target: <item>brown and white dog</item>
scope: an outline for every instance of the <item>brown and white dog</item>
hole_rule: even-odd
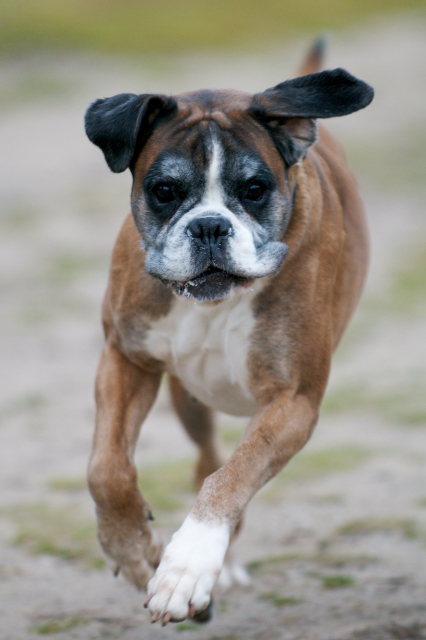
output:
[[[89,486],[97,507],[99,539],[105,552],[128,579],[141,588],[148,586],[148,604],[153,620],[176,621],[190,617],[201,618],[209,608],[212,590],[222,568],[229,543],[252,496],[304,446],[313,431],[329,375],[331,356],[359,299],[368,264],[368,242],[362,202],[339,145],[321,126],[318,130],[316,119],[345,115],[366,107],[373,98],[372,88],[341,69],[315,73],[321,56],[319,46],[308,57],[301,76],[255,95],[234,91],[200,91],[176,96],[123,94],[93,102],[86,113],[86,132],[91,141],[100,147],[112,172],[132,171],[131,215],[125,221],[114,249],[103,314],[106,343],[100,362],[96,385],[97,423],[89,469]],[[149,529],[150,509],[138,489],[133,456],[140,428],[155,400],[163,373],[169,373],[173,404],[187,432],[201,450],[196,475],[200,491],[188,516],[161,556],[161,544]],[[216,448],[212,416],[214,408],[235,415],[252,416],[248,429],[231,457],[223,466]]]

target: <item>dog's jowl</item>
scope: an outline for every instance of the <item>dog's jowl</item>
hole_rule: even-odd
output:
[[[116,243],[102,314],[106,339],[96,383],[97,423],[89,469],[89,486],[97,507],[99,539],[106,554],[132,583],[148,590],[147,602],[153,621],[175,621],[187,618],[207,619],[212,590],[224,564],[227,549],[251,497],[305,445],[314,427],[329,375],[331,356],[359,299],[368,263],[368,243],[362,202],[339,145],[316,119],[346,115],[368,106],[374,96],[371,87],[341,69],[318,72],[319,54],[313,51],[299,76],[256,95],[233,91],[200,91],[176,96],[123,94],[93,102],[86,114],[86,132],[91,141],[100,147],[112,172],[130,170],[133,177],[132,212],[125,221]],[[139,492],[133,456],[140,428],[154,402],[164,372],[169,374],[172,402],[188,434],[200,448],[196,479],[200,491],[188,516],[165,549],[150,528],[150,507]],[[223,464],[215,444],[213,413],[214,409],[251,418],[247,431],[230,459]]]

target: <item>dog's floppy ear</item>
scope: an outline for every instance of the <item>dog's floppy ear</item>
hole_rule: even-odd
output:
[[[374,90],[369,85],[353,76],[343,69],[338,69],[310,74],[284,82],[253,97],[253,101],[249,110],[250,114],[267,128],[288,167],[293,165],[306,155],[307,150],[315,141],[317,136],[316,118],[327,118],[346,115],[366,107],[374,98]]]
[[[104,154],[107,164],[113,172],[122,172],[128,168],[134,156],[141,148],[149,134],[156,119],[169,114],[177,108],[177,104],[173,99],[166,96],[147,94],[138,95],[132,94],[120,94],[112,97],[97,100],[90,105],[85,116],[85,131],[91,142],[100,147]]]

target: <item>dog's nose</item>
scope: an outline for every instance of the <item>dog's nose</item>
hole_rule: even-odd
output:
[[[188,235],[196,239],[204,245],[212,248],[220,242],[220,240],[227,236],[231,235],[232,231],[232,225],[230,221],[225,218],[216,216],[207,216],[209,217],[197,218],[190,222],[187,228]]]

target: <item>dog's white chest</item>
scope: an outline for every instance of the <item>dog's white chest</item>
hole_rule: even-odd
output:
[[[144,347],[152,356],[165,363],[168,372],[178,377],[186,389],[195,397],[205,404],[218,410],[234,415],[253,415],[256,405],[255,401],[248,388],[247,356],[250,344],[250,336],[255,323],[251,305],[255,291],[248,291],[214,306],[207,306],[182,298],[175,299],[173,308],[167,316],[153,323],[148,331],[144,341]]]

